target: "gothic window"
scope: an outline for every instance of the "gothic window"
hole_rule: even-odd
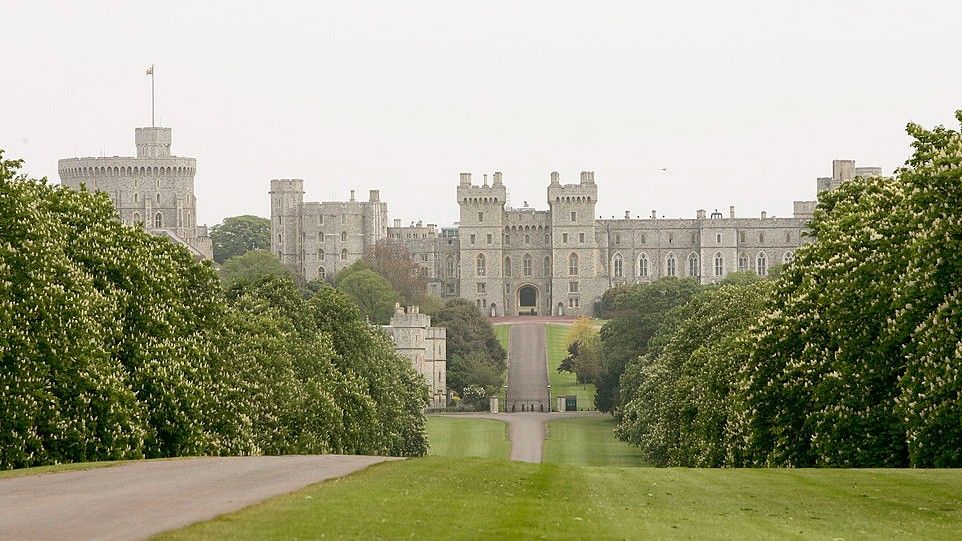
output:
[[[155,216],[154,221],[154,228],[158,229],[163,227],[163,218],[162,214],[158,212]]]
[[[738,271],[747,271],[749,267],[749,260],[746,254],[740,254],[738,260]]]
[[[719,252],[714,255],[714,276],[718,277],[723,276],[724,272],[724,260],[721,253]]]
[[[323,261],[325,257],[325,253],[323,249],[318,249],[317,254],[317,258],[319,261]]]
[[[646,254],[641,254],[638,263],[639,277],[649,277],[649,262],[648,258]]]
[[[676,276],[676,260],[674,254],[669,253],[666,260],[666,275],[672,277]]]
[[[486,263],[484,254],[478,254],[476,262],[476,275],[480,277],[485,276],[486,270]]]
[[[525,234],[524,237],[524,242],[526,245],[531,243],[531,239],[530,234]]]
[[[532,275],[532,259],[530,254],[525,254],[523,258],[523,276],[528,277]]]
[[[614,276],[619,278],[623,277],[623,259],[621,254],[616,254],[613,258],[613,268]]]
[[[783,256],[783,263],[787,265],[788,264],[789,264],[793,261],[794,257],[794,253],[791,251],[787,251]]]
[[[695,253],[691,253],[688,259],[688,276],[695,277],[699,276],[699,266],[698,257]]]
[[[510,245],[510,235],[504,235],[504,244],[506,245]]]
[[[446,272],[446,277],[455,277],[455,264],[453,255],[448,255],[445,260]]]
[[[511,276],[511,261],[510,257],[505,257],[504,260],[504,276],[509,277]]]
[[[346,231],[342,231],[341,236],[341,242],[346,242],[347,240],[347,235]]]
[[[579,272],[579,259],[577,254],[573,253],[569,257],[568,264],[569,262],[569,276],[577,276]]]
[[[341,252],[340,257],[342,261],[346,261],[348,257],[348,253],[347,249],[342,249]]]
[[[158,193],[156,195],[156,204],[158,204],[158,206],[161,202],[161,195],[162,194]]]
[[[756,273],[760,276],[767,276],[768,266],[767,257],[764,252],[760,252],[757,256],[756,261]]]
[[[552,277],[551,261],[550,257],[545,257],[544,262],[544,276],[547,277]]]
[[[326,280],[326,272],[324,267],[320,266],[319,268],[318,266],[318,278],[322,280]]]

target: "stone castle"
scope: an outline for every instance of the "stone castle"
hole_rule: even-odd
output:
[[[597,218],[598,189],[594,172],[584,171],[577,184],[562,184],[558,172],[551,173],[547,191],[548,210],[509,207],[501,172],[485,175],[480,186],[472,183],[471,173],[462,173],[456,190],[460,216],[458,227],[442,228],[420,222],[403,228],[398,219],[389,227],[386,207],[377,190],[370,191],[368,201],[356,201],[352,190],[349,202],[305,202],[302,179],[271,180],[272,251],[305,280],[330,279],[341,269],[353,263],[378,241],[401,242],[423,268],[433,292],[443,297],[460,297],[472,301],[488,315],[591,315],[604,292],[613,287],[655,280],[665,276],[692,277],[704,283],[717,282],[733,271],[750,271],[765,276],[772,265],[790,262],[803,240],[803,233],[814,212],[815,201],[795,201],[793,217],[737,217],[733,205],[727,214],[698,210],[694,218],[660,219],[655,211],[646,217]],[[852,160],[834,160],[832,176],[817,179],[817,191],[829,190],[856,176],[880,176],[880,167],[856,168]]]
[[[172,129],[160,127],[147,127],[135,129],[136,157],[92,157],[61,159],[58,163],[58,172],[63,185],[75,189],[84,185],[90,190],[104,192],[109,196],[122,222],[131,225],[140,225],[154,235],[166,237],[190,250],[198,259],[212,259],[212,245],[205,225],[196,225],[196,201],[194,193],[195,158],[171,156]]]
[[[430,393],[430,407],[436,409],[447,405],[446,365],[446,329],[442,327],[432,327],[430,316],[420,313],[418,306],[402,308],[398,303],[389,324],[383,327],[387,335],[392,338],[397,352],[409,360],[413,366],[427,381]]]

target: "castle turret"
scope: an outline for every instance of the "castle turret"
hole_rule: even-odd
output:
[[[591,303],[608,287],[604,269],[599,267],[598,251],[599,247],[596,237],[595,209],[597,201],[597,186],[594,180],[594,172],[582,171],[580,177],[580,183],[562,185],[554,172],[547,190],[548,200],[551,213],[552,285],[551,290],[552,313],[557,314],[591,314]],[[607,261],[610,257],[605,253],[600,261]]]
[[[271,250],[284,264],[289,266],[303,276],[304,272],[302,256],[300,215],[303,204],[303,179],[272,179],[270,195],[271,199]]]
[[[473,299],[485,314],[504,315],[503,299],[504,280],[502,256],[504,213],[507,194],[500,173],[496,173],[494,186],[470,184],[471,173],[462,173],[457,191],[460,213],[460,223],[459,230],[461,254],[460,262],[461,298]]]

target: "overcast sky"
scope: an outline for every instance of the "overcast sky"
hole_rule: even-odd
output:
[[[268,217],[270,178],[304,178],[308,200],[346,200],[349,189],[380,189],[391,217],[447,225],[457,220],[456,189],[459,171],[472,172],[477,183],[484,173],[502,171],[512,204],[546,208],[545,193],[552,169],[574,184],[581,170],[595,170],[601,216],[648,215],[654,208],[667,217],[694,217],[696,209],[737,207],[739,215],[791,215],[792,201],[815,198],[815,177],[831,175],[831,159],[843,158],[892,171],[909,153],[906,122],[954,125],[953,112],[962,107],[962,1],[559,2],[127,2],[53,2],[0,0],[0,145],[9,157],[25,158],[28,174],[56,179],[58,158],[134,154],[133,128],[150,125],[150,82],[144,68],[156,64],[157,124],[173,128],[173,153],[197,158],[198,221],[214,224],[226,216],[250,213]]]

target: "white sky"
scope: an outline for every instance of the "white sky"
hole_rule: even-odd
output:
[[[0,146],[9,158],[25,158],[27,173],[57,179],[57,160],[69,156],[134,155],[133,130],[150,123],[149,81],[144,68],[156,64],[158,125],[173,127],[173,153],[198,158],[196,185],[199,221],[214,224],[226,216],[248,213],[268,216],[270,178],[304,178],[308,200],[346,199],[349,189],[380,189],[392,217],[447,225],[457,220],[456,188],[460,171],[471,171],[479,184],[482,174],[502,170],[513,204],[544,208],[550,170],[559,170],[563,183],[577,182],[580,170],[595,170],[602,216],[648,215],[653,208],[666,216],[694,217],[695,209],[722,210],[735,203],[739,215],[791,215],[792,200],[814,199],[816,177],[830,175],[833,157],[893,170],[909,156],[905,122],[954,125],[953,112],[962,107],[962,1],[559,2],[150,2],[57,2],[0,0]]]

